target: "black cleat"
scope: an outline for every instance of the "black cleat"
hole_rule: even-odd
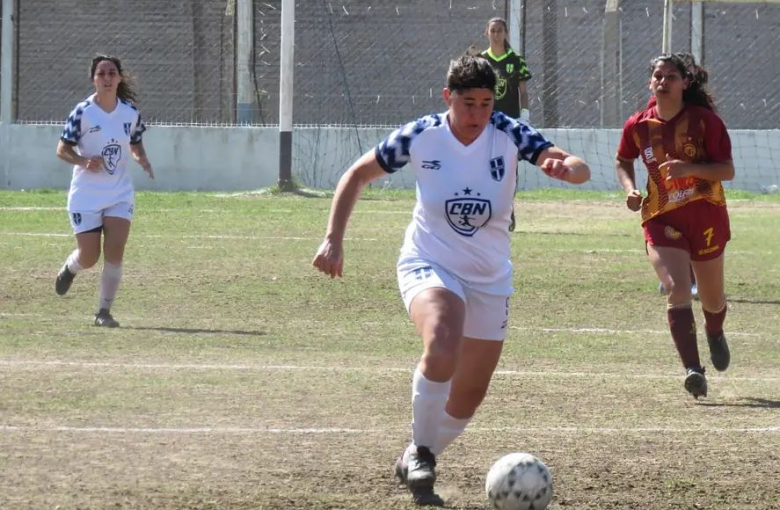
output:
[[[61,296],[66,294],[71,286],[72,282],[76,275],[70,271],[66,262],[63,266],[57,276],[55,282],[55,290],[57,294]]]
[[[730,361],[730,351],[724,334],[722,331],[720,334],[712,336],[707,335],[707,340],[709,345],[711,361],[716,370],[723,372],[729,367]]]
[[[689,368],[684,383],[685,388],[697,401],[700,396],[705,397],[707,396],[707,382],[704,373],[704,369],[699,369]]]
[[[111,328],[117,328],[121,325],[113,317],[107,309],[101,309],[95,316],[94,322],[95,326]]]
[[[444,505],[443,499],[434,492],[434,484],[436,479],[435,468],[436,463],[434,454],[426,447],[419,447],[416,453],[410,454],[405,462],[406,452],[397,459],[395,466],[395,476],[401,484],[405,485],[411,493],[414,503],[419,506],[435,506],[440,507]]]

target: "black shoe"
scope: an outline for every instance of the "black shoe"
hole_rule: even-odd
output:
[[[720,334],[712,336],[707,335],[707,340],[709,345],[711,361],[716,370],[723,372],[729,367],[730,361],[730,351],[724,334],[722,331]]]
[[[439,507],[444,505],[443,499],[434,492],[434,484],[436,479],[435,468],[436,462],[434,456],[427,447],[419,447],[416,453],[410,454],[405,462],[406,451],[397,460],[395,466],[395,477],[410,490],[415,504],[419,506],[435,506]]]
[[[707,383],[703,368],[696,369],[692,368],[689,368],[684,383],[685,388],[697,401],[700,396],[705,397],[707,396]]]
[[[95,326],[111,328],[118,328],[120,325],[113,317],[107,309],[101,309],[95,316],[94,322]]]
[[[56,278],[55,285],[55,290],[57,294],[61,296],[66,294],[71,286],[72,282],[76,275],[70,271],[66,262],[61,269]]]

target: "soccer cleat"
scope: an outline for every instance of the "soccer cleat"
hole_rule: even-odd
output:
[[[107,309],[100,309],[98,313],[95,316],[94,322],[95,326],[111,328],[117,328],[121,325],[113,317]]]
[[[61,296],[66,294],[71,286],[72,282],[76,275],[70,271],[66,263],[62,267],[57,276],[55,282],[55,290],[57,294]]]
[[[710,356],[713,366],[719,371],[724,371],[729,367],[730,361],[730,351],[724,334],[721,330],[720,334],[712,336],[708,334],[707,339],[710,351]]]
[[[419,447],[416,453],[409,454],[405,451],[403,455],[398,458],[395,464],[395,476],[401,484],[405,485],[411,493],[415,504],[419,506],[444,506],[444,500],[434,492],[434,484],[436,479],[435,470],[435,457],[427,447]]]
[[[707,396],[707,382],[704,373],[704,369],[697,369],[689,368],[684,383],[685,388],[697,401],[700,396],[705,397]]]

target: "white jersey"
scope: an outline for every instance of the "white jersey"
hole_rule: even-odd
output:
[[[553,145],[529,125],[494,111],[489,123],[477,139],[466,147],[458,141],[450,129],[447,114],[430,115],[398,128],[376,147],[375,152],[378,162],[388,172],[392,173],[409,163],[415,175],[417,200],[401,251],[401,259],[419,258],[436,264],[467,283],[490,293],[512,293],[509,229],[515,189],[518,160],[523,159],[535,163],[540,153]]]
[[[60,138],[63,142],[77,147],[77,153],[87,158],[101,156],[103,160],[103,169],[97,173],[89,171],[78,165],[74,166],[72,179],[68,198],[68,211],[73,212],[101,211],[121,202],[126,202],[132,205],[134,200],[132,180],[127,168],[127,163],[130,158],[130,144],[140,143],[145,128],[138,110],[131,104],[119,99],[115,108],[110,114],[106,112],[96,103],[94,94],[84,101],[78,104],[70,114]]]

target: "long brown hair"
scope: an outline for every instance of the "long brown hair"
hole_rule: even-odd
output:
[[[92,59],[90,69],[90,78],[94,79],[96,69],[99,63],[103,61],[109,61],[113,63],[122,79],[117,89],[117,95],[120,99],[134,104],[138,98],[134,89],[132,76],[124,72],[120,59],[109,55],[99,54]]]
[[[689,78],[689,83],[688,88],[683,91],[683,102],[687,104],[691,104],[703,107],[715,111],[714,99],[713,95],[709,92],[706,86],[708,78],[708,74],[706,70],[696,64],[691,54],[690,59],[684,54],[663,54],[656,57],[651,61],[650,70],[651,77],[657,63],[666,62],[676,67],[683,78]]]

